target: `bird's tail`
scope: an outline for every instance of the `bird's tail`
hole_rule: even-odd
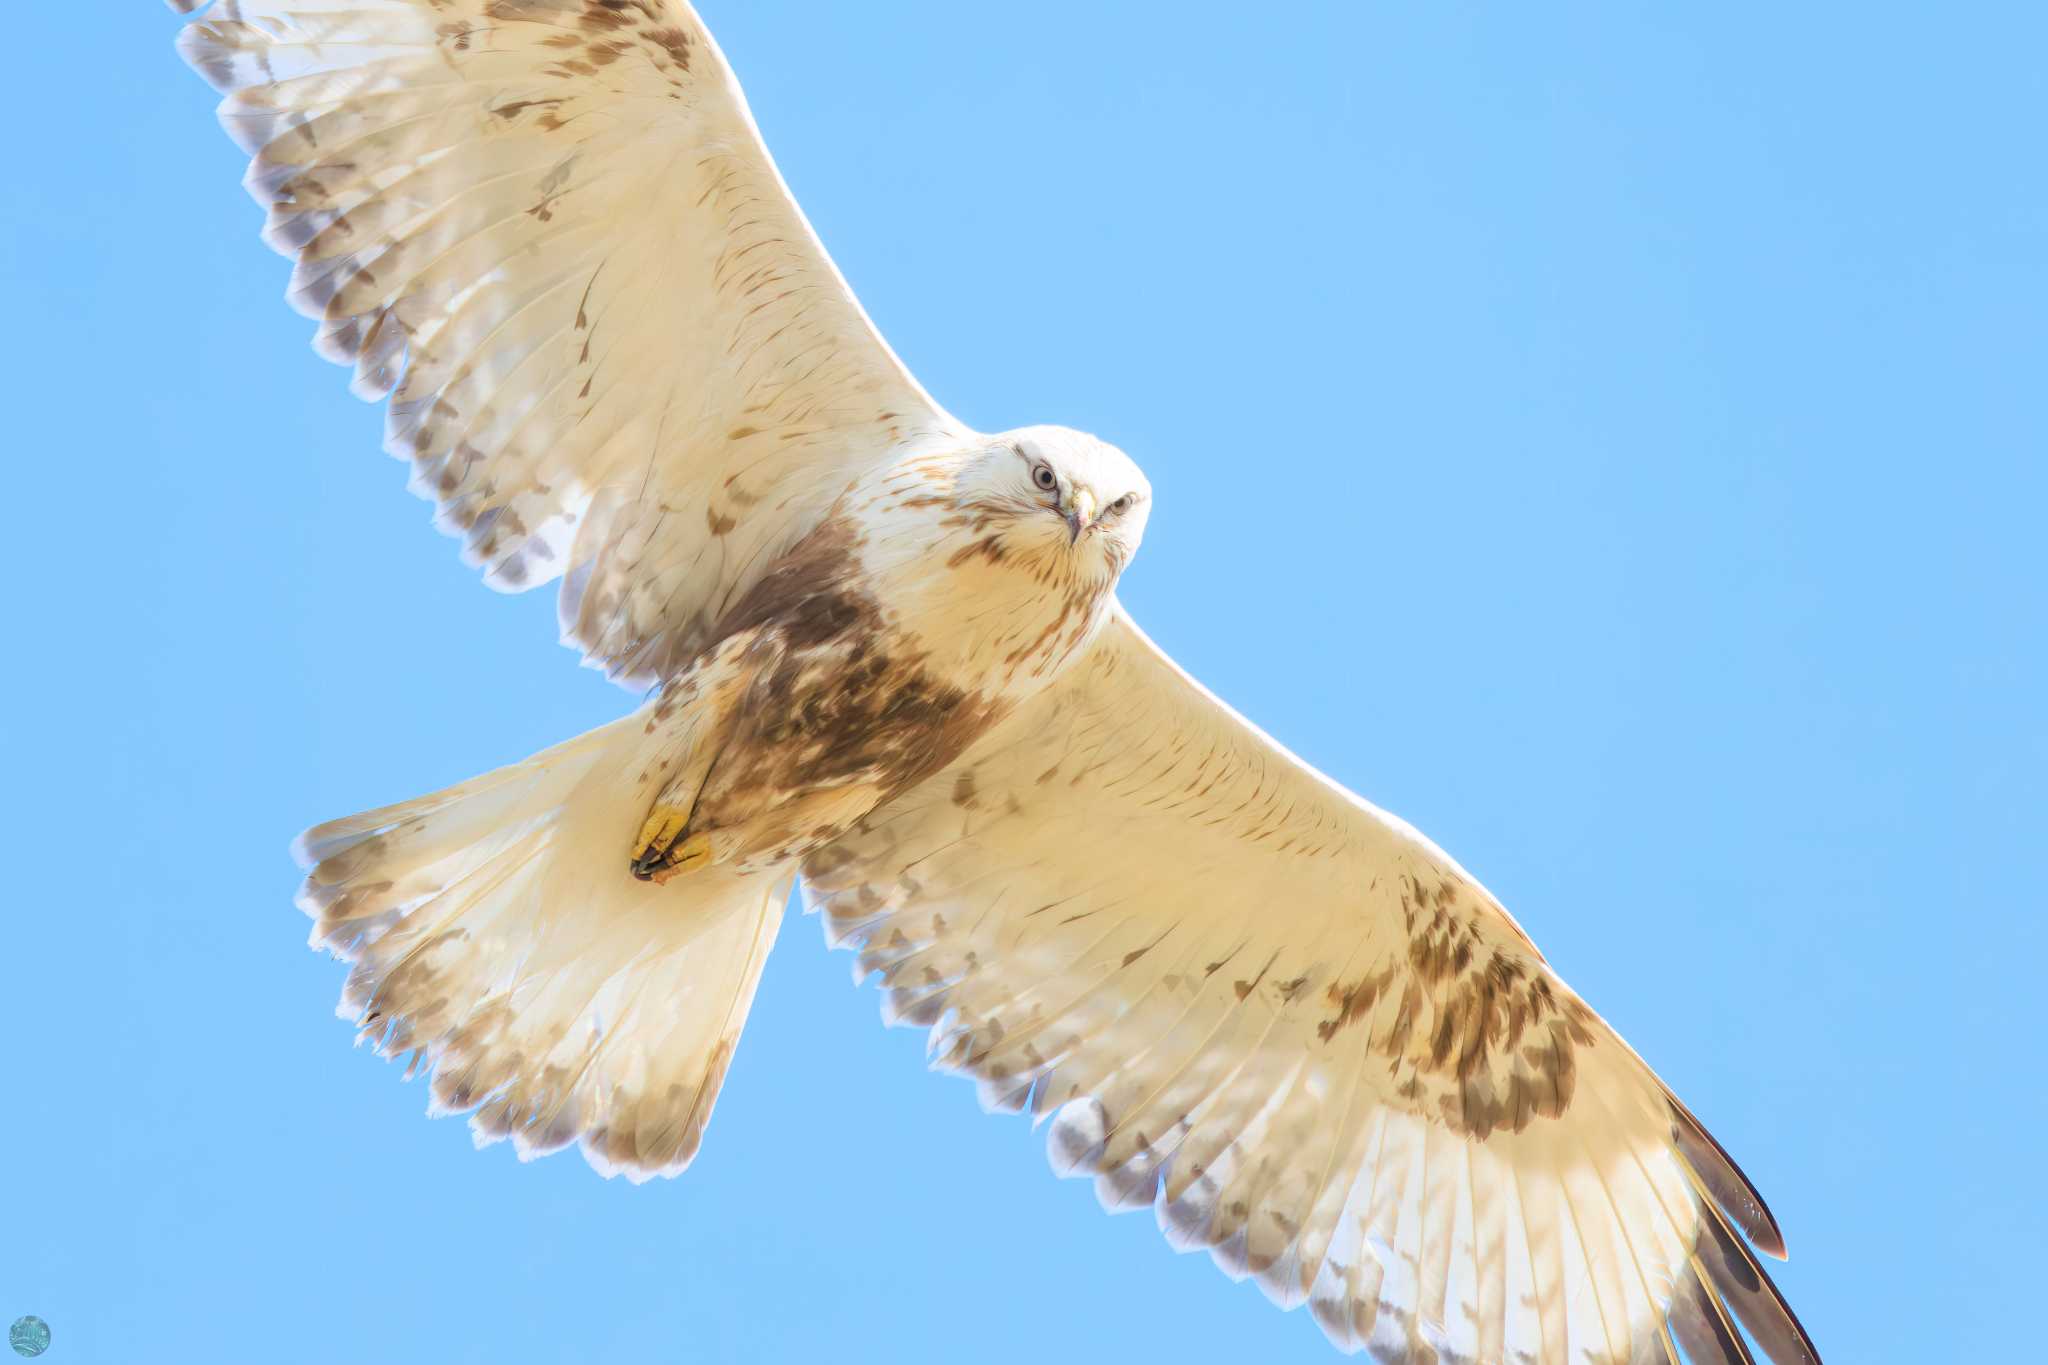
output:
[[[293,851],[308,871],[299,903],[316,920],[310,941],[353,964],[339,1010],[378,1051],[432,1071],[430,1114],[469,1112],[479,1145],[510,1137],[524,1160],[579,1140],[593,1167],[639,1180],[680,1171],[695,1154],[778,927],[790,879],[713,867],[662,887],[633,878],[628,848],[661,782],[648,760],[647,718],[636,714],[507,767],[429,796],[318,826],[301,836]]]

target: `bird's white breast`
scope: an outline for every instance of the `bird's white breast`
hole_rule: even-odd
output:
[[[962,506],[953,496],[942,471],[912,463],[851,509],[863,533],[857,552],[861,576],[890,628],[929,659],[928,667],[967,692],[1016,702],[1034,693],[1074,659],[1104,619],[1113,581],[1083,552],[1073,550],[1055,516],[1001,516]]]

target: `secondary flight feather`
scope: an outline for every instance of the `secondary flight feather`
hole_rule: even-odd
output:
[[[1748,1361],[1816,1362],[1817,1353],[1752,1253],[1784,1254],[1765,1204],[1687,1108],[1558,976],[1498,901],[1439,848],[1304,765],[1185,676],[1133,624],[1113,592],[1150,517],[1150,485],[1122,451],[1063,427],[976,434],[939,408],[880,339],[789,195],[710,34],[683,0],[220,0],[181,32],[181,53],[224,94],[220,121],[253,159],[245,183],[267,213],[264,239],[295,262],[288,296],[364,398],[387,401],[386,444],[492,586],[515,591],[558,580],[563,639],[648,700],[620,721],[459,787],[308,830],[299,843],[314,941],[352,963],[341,1010],[379,1049],[432,1071],[433,1104],[531,1156],[575,1143],[605,1173],[675,1174],[697,1151],[793,881],[900,1021],[929,1028],[940,1064],[975,1078],[986,1104],[1047,1119],[1054,1168],[1093,1180],[1106,1208],[1154,1208],[1167,1238],[1312,1314],[1337,1346],[1410,1362]]]

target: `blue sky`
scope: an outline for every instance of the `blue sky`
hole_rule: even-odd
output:
[[[1097,430],[1146,466],[1158,506],[1124,596],[1155,637],[1222,695],[1340,780],[1419,824],[1500,894],[1570,979],[1686,1097],[1772,1200],[1794,1253],[1779,1279],[1831,1361],[2005,1359],[2038,1295],[2048,558],[2040,522],[2048,490],[2048,192],[2040,175],[2048,12],[2027,5],[1730,7],[1269,4],[704,4],[788,179],[879,324],[937,397],[984,430],[1049,419]],[[1319,1333],[1049,1175],[1028,1126],[979,1114],[969,1087],[923,1074],[919,1036],[884,1029],[808,919],[787,922],[700,1159],[681,1180],[632,1189],[564,1155],[530,1166],[421,1115],[426,1091],[350,1045],[331,1012],[341,969],[305,950],[286,843],[304,824],[443,785],[614,717],[631,704],[555,646],[552,602],[480,589],[376,447],[380,423],[310,351],[203,85],[172,59],[173,16],[145,4],[25,7],[14,19],[17,136],[0,208],[1,367],[11,380],[13,620],[0,815],[9,834],[0,1003],[14,1118],[0,1134],[10,1235],[0,1247],[0,1321],[33,1311],[53,1324],[52,1361],[334,1361],[1327,1359]]]

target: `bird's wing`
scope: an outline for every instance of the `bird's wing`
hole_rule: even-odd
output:
[[[695,650],[707,625],[865,469],[894,449],[959,433],[879,337],[782,183],[724,59],[686,0],[220,0],[180,36],[182,55],[223,93],[221,123],[254,159],[244,183],[268,213],[264,239],[296,262],[288,298],[318,324],[317,351],[353,368],[356,394],[390,401],[385,448],[413,464],[413,483],[494,586],[513,591],[560,577],[563,638],[628,685],[659,677]]]
[[[935,1064],[977,1077],[985,1105],[1051,1117],[1050,1157],[1060,1173],[1092,1176],[1106,1208],[1153,1207],[1174,1246],[1207,1248],[1231,1275],[1252,1275],[1284,1306],[1306,1300],[1333,1342],[1398,1361],[1675,1362],[1674,1345],[1706,1365],[1747,1359],[1733,1324],[1744,1324],[1777,1365],[1816,1360],[1812,1346],[1743,1240],[1782,1256],[1778,1229],[1744,1176],[1639,1058],[1554,973],[1525,934],[1480,884],[1421,835],[1310,769],[1206,692],[1154,646],[1119,608],[1085,658],[951,766],[807,862],[805,892],[833,938],[859,950],[858,974],[880,973],[887,1017],[930,1027]]]

